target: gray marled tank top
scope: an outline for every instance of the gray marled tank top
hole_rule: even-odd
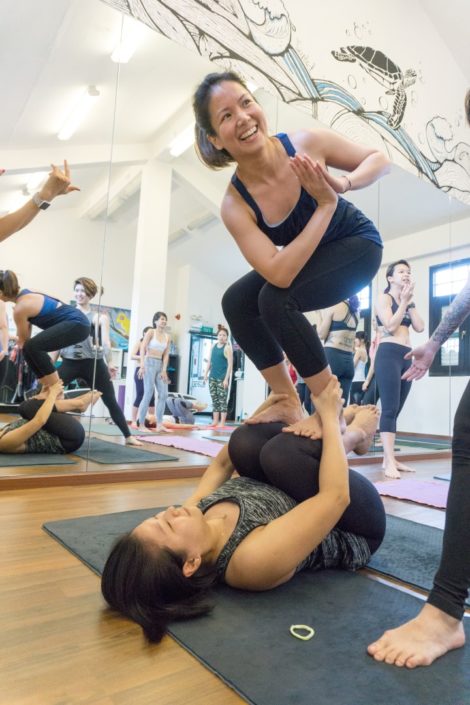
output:
[[[31,437],[25,442],[27,453],[58,454],[65,454],[66,452],[57,436],[49,432],[43,428],[41,428]],[[7,425],[8,430],[13,430],[26,424],[28,421],[24,419],[19,419]]]
[[[75,360],[80,359],[104,359],[104,348],[100,345],[95,345],[91,335],[79,343],[60,349],[60,354],[63,359]],[[96,311],[91,310],[84,314],[87,318],[90,324],[90,331],[94,325],[95,327],[94,320],[97,315]]]
[[[219,555],[216,565],[217,578],[222,583],[230,560],[237,547],[250,532],[259,526],[264,525],[290,511],[297,503],[281,490],[249,478],[239,477],[228,481],[210,495],[199,501],[198,506],[203,512],[221,501],[232,501],[240,507],[240,515],[235,529]],[[315,570],[338,567],[350,570],[356,570],[366,565],[371,555],[367,541],[362,537],[335,528],[323,540],[319,546],[297,566],[296,572],[308,568]]]

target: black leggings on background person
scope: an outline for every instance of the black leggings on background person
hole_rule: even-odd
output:
[[[26,361],[31,369],[38,378],[54,373],[56,369],[48,353],[58,350],[63,347],[75,344],[84,340],[90,334],[90,329],[88,325],[84,325],[75,321],[64,320],[42,331],[26,341],[23,346],[23,354]]]
[[[102,359],[93,359],[85,358],[76,360],[64,359],[57,371],[65,386],[75,379],[83,379],[90,386],[102,393],[101,399],[109,411],[111,418],[121,431],[125,438],[131,437],[131,434],[123,412],[116,399],[114,388],[107,365]]]
[[[470,382],[466,388],[458,407],[454,421],[452,445],[452,471],[446,513],[446,518],[440,566],[434,580],[434,584],[428,598],[429,603],[456,619],[461,620],[470,585]]]
[[[375,359],[375,375],[380,396],[382,408],[379,428],[380,432],[390,432],[395,433],[397,418],[411,389],[411,382],[401,379],[402,375],[412,365],[411,360],[405,360],[404,355],[411,351],[409,347],[394,343],[381,343],[378,347]]]
[[[322,448],[322,441],[298,436],[290,433],[282,433],[283,423],[276,422],[254,425],[246,424],[239,427],[232,433],[228,448],[231,461],[240,474],[277,487],[300,503],[319,492],[319,470]],[[350,503],[335,528],[365,537],[372,553],[381,545],[385,532],[385,513],[382,501],[376,489],[369,480],[357,472],[349,469]]]
[[[134,375],[134,379],[136,391],[136,395],[133,404],[133,406],[137,408],[139,407],[144,395],[144,383],[143,379],[139,377],[139,368],[136,368]],[[155,407],[155,395],[153,394],[149,403],[149,407]]]
[[[55,405],[50,415],[43,428],[50,433],[58,437],[66,453],[72,453],[80,448],[84,441],[85,437],[85,430],[81,423],[74,417],[66,413],[58,412]],[[26,420],[32,420],[43,404],[44,400],[31,399],[21,403],[18,410],[22,418]]]
[[[303,312],[327,308],[347,298],[369,284],[380,265],[383,249],[375,243],[358,236],[351,236],[319,247],[288,288],[280,288],[270,284],[256,271],[252,271],[231,285],[223,296],[222,305],[225,316],[235,340],[260,371],[281,363],[284,359],[283,350],[300,375],[305,379],[318,373],[327,367],[326,357],[315,327],[310,324]]]

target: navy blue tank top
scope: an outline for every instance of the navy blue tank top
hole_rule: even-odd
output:
[[[332,332],[346,330],[356,330],[358,323],[358,318],[354,312],[351,309],[349,305],[346,301],[341,302],[347,306],[347,312],[344,318],[338,321],[332,320],[331,323],[329,332]],[[353,325],[348,325],[349,321],[353,321]]]
[[[408,310],[408,306],[403,317],[400,325],[406,326],[407,327],[411,327],[412,323]],[[391,306],[392,314],[395,314],[399,307],[399,306],[394,298],[391,294],[387,292],[390,297],[392,302]],[[376,314],[376,321],[378,326],[383,326],[383,324],[380,320],[379,316]]]
[[[22,289],[19,293],[17,299],[24,295],[32,293],[33,294],[40,293],[44,298],[43,306],[37,315],[29,317],[28,321],[32,324],[44,330],[49,328],[56,324],[64,321],[68,321],[82,324],[89,327],[89,322],[87,318],[81,311],[74,307],[66,304],[55,298],[44,294],[26,289]]]
[[[271,225],[264,220],[261,210],[245,186],[235,173],[232,177],[231,182],[246,202],[255,213],[258,227],[265,233],[276,246],[286,246],[303,230],[315,211],[318,202],[302,187],[298,202],[284,220],[277,224]],[[340,196],[338,200],[337,207],[332,219],[319,245],[351,236],[359,236],[374,242],[383,247],[380,235],[373,223],[358,209],[351,203]],[[294,156],[296,151],[287,134],[281,132],[275,136],[281,142],[289,156]]]

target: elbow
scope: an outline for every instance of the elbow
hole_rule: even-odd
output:
[[[294,279],[293,275],[290,277],[284,273],[277,273],[272,276],[266,278],[268,282],[272,285],[282,289],[286,289],[290,287]]]
[[[378,161],[380,162],[381,170],[381,175],[383,176],[387,175],[391,172],[392,162],[390,158],[382,152],[378,152],[377,154],[379,158]]]

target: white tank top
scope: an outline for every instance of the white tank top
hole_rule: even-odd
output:
[[[355,371],[354,376],[352,381],[355,382],[361,382],[365,381],[365,370],[366,362],[361,360],[360,359],[355,367]]]
[[[156,339],[155,334],[154,334],[148,345],[148,349],[150,349],[158,353],[163,353],[165,350],[168,344],[168,339],[166,335],[165,336],[165,341],[161,342]]]

